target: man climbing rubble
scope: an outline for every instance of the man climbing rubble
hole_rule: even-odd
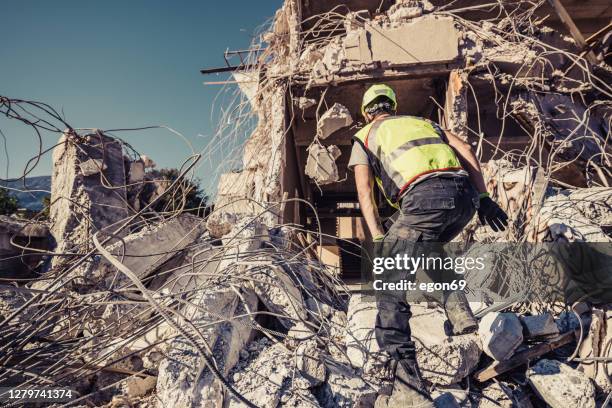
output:
[[[393,253],[408,251],[402,243],[416,242],[435,243],[449,242],[469,223],[477,209],[481,223],[487,223],[494,231],[504,230],[507,225],[507,215],[488,195],[477,158],[469,145],[450,132],[445,132],[436,124],[423,118],[396,115],[397,103],[395,92],[387,85],[379,84],[369,88],[363,97],[362,113],[368,124],[355,135],[349,167],[353,169],[362,213],[374,240],[392,248]],[[400,407],[427,407],[434,406],[422,382],[416,362],[415,348],[409,327],[410,309],[404,292],[389,292],[377,297],[377,318],[375,332],[380,348],[389,353],[395,366],[395,380],[391,396],[382,396],[377,406]],[[445,293],[441,299],[454,334],[462,334],[474,331],[478,326],[463,292]],[[382,228],[373,193],[374,181],[391,205],[399,210],[399,216],[386,234]]]

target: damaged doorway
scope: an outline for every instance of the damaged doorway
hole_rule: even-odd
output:
[[[362,96],[369,86],[376,83],[386,83],[395,89],[398,100],[398,115],[409,115],[423,117],[439,122],[440,109],[444,104],[447,75],[429,77],[357,81],[312,89],[293,89],[288,105],[290,110],[289,116],[293,118],[287,138],[285,157],[287,157],[283,189],[289,197],[301,197],[317,210],[318,220],[312,208],[304,202],[291,209],[289,218],[297,224],[304,225],[310,231],[317,232],[319,223],[323,237],[323,245],[317,247],[317,254],[323,262],[336,270],[339,277],[349,286],[360,282],[360,246],[363,241],[371,238],[360,211],[353,173],[348,167],[352,146],[351,137],[366,124],[360,113]],[[383,223],[396,212],[377,191],[377,201]]]

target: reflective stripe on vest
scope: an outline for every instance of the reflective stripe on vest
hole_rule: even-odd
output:
[[[362,144],[368,156],[376,181],[390,203],[396,207],[403,192],[420,176],[437,171],[458,170],[462,168],[460,163],[454,151],[443,140],[438,130],[428,121],[421,118],[406,116],[396,116],[381,119],[370,124],[361,130],[354,136],[354,140]]]

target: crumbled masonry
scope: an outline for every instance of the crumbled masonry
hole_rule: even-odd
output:
[[[612,16],[612,9],[602,0],[590,0],[589,6],[561,2],[445,2],[437,0],[369,0],[345,2],[286,0],[269,25],[258,37],[232,77],[237,84],[234,102],[223,108],[217,131],[203,158],[215,163],[222,157],[231,162],[219,176],[214,203],[188,205],[189,183],[200,155],[176,164],[177,177],[162,177],[152,159],[102,130],[77,131],[47,108],[45,129],[55,131],[60,139],[54,149],[49,221],[0,216],[0,278],[11,277],[0,285],[0,386],[70,386],[79,394],[74,406],[201,407],[245,407],[244,399],[258,407],[373,408],[378,397],[390,393],[392,376],[389,356],[380,350],[374,335],[376,300],[361,291],[360,246],[369,236],[360,213],[353,173],[347,168],[353,134],[364,125],[360,110],[361,97],[369,85],[384,82],[396,89],[399,114],[429,118],[469,143],[480,160],[490,194],[510,214],[508,231],[495,233],[474,219],[455,241],[475,244],[470,251],[487,252],[490,243],[612,243],[612,181],[611,164],[612,84],[609,31],[602,30]],[[480,323],[478,332],[452,336],[442,307],[426,302],[412,304],[411,328],[424,381],[440,407],[599,407],[612,391],[612,304],[556,303],[547,298],[546,268],[536,263],[528,270],[515,270],[510,260],[497,258],[509,271],[502,283],[485,274],[467,276],[480,290],[471,306]],[[579,32],[569,30],[550,3],[565,5]],[[9,105],[37,109],[23,101],[0,97],[0,112],[14,118]],[[535,298],[506,296],[523,293],[540,276]],[[381,198],[379,205],[384,220],[394,212]],[[43,122],[29,118],[35,129]]]

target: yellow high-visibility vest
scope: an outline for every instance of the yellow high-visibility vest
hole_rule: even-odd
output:
[[[369,162],[379,187],[391,205],[397,207],[403,192],[418,178],[423,175],[439,171],[450,171],[463,169],[454,151],[443,139],[440,131],[429,121],[422,118],[407,116],[391,116],[374,121],[363,128],[353,137],[354,141],[361,144],[368,156]]]

